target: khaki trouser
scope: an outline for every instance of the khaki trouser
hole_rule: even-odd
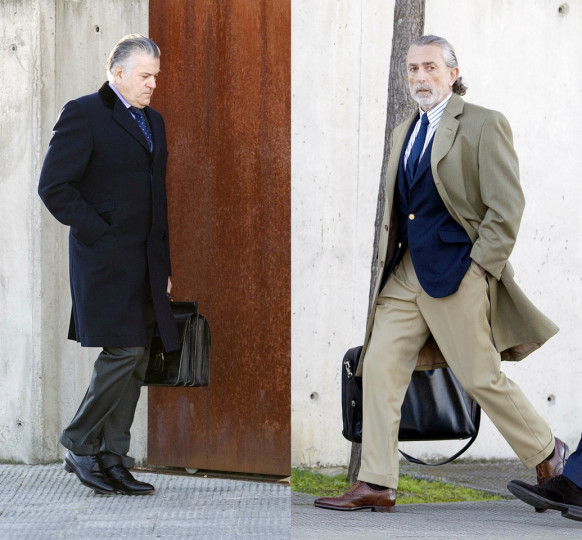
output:
[[[554,447],[554,438],[548,425],[536,411],[517,385],[507,378],[500,370],[500,356],[493,344],[489,318],[488,283],[479,266],[472,262],[456,293],[444,298],[432,298],[423,291],[414,270],[409,251],[390,277],[378,298],[373,329],[363,365],[363,427],[362,458],[359,480],[394,488],[398,486],[398,434],[401,406],[420,350],[431,332],[449,366],[467,393],[477,401],[526,467],[534,467],[549,455]]]

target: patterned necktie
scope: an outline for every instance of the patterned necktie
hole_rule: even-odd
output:
[[[143,110],[132,106],[129,107],[134,116],[136,121],[144,135],[147,141],[150,151],[153,151],[153,142],[151,132],[145,117]]]
[[[424,113],[421,118],[421,124],[418,132],[407,160],[407,172],[409,172],[409,178],[413,179],[415,175],[423,148],[425,143],[429,122],[427,113]]]

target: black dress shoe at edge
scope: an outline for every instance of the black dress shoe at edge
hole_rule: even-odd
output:
[[[95,455],[83,456],[75,454],[69,450],[66,454],[64,459],[63,468],[69,473],[74,473],[83,485],[92,489],[97,493],[107,495],[116,493],[113,487],[102,473],[101,464],[99,458]]]
[[[120,493],[128,495],[145,495],[153,493],[156,489],[150,484],[136,480],[132,475],[127,468],[122,465],[116,465],[103,470],[104,474],[113,488]]]
[[[556,510],[561,511],[563,517],[579,521],[582,521],[582,489],[562,475],[558,475],[539,485],[531,485],[519,480],[513,480],[507,486],[508,490],[519,499],[535,508]]]

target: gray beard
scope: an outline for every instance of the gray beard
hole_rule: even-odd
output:
[[[424,109],[429,109],[441,101],[440,97],[433,94],[423,97],[419,97],[415,94],[412,95],[413,100],[417,103]]]

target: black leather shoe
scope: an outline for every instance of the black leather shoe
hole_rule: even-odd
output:
[[[144,495],[153,493],[156,489],[150,484],[136,480],[131,474],[127,468],[122,465],[116,465],[108,468],[103,471],[109,482],[117,492],[128,495]]]
[[[552,458],[546,459],[536,466],[537,484],[540,485],[554,477],[562,474],[566,461],[569,456],[569,450],[568,445],[555,436],[555,446]],[[546,508],[541,508],[535,507],[536,512],[545,512]]]
[[[543,510],[549,509],[561,511],[562,515],[567,518],[579,521],[582,521],[582,489],[561,474],[539,485],[531,485],[519,480],[514,480],[509,483],[507,487],[511,493],[524,502],[530,505]]]
[[[65,456],[63,466],[68,473],[75,473],[82,484],[92,489],[97,493],[104,494],[114,494],[115,490],[103,474],[99,457],[95,455],[83,456],[77,455],[69,450]]]

